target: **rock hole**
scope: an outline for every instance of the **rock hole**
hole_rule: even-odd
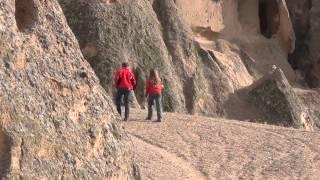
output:
[[[88,78],[88,76],[86,72],[81,72],[80,75],[81,78]]]
[[[262,35],[263,35],[267,38],[271,38],[272,36],[278,32],[279,27],[280,23],[280,19],[279,10],[278,4],[276,0],[259,0],[259,13],[260,27],[260,31]]]
[[[32,28],[35,24],[37,20],[38,11],[33,0],[15,0],[15,17],[17,26],[19,30],[23,32]]]
[[[0,126],[0,179],[2,179],[5,175],[8,170],[9,170],[11,160],[10,162],[10,159],[11,143],[10,139],[5,133]]]
[[[10,64],[6,62],[5,61],[5,65],[4,63],[6,69],[9,69],[10,68]]]

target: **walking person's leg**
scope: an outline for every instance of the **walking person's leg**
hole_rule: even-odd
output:
[[[147,102],[148,100],[148,111],[147,120],[151,120],[152,118],[153,111],[152,107],[154,99],[152,95],[149,95]]]
[[[117,92],[115,100],[117,112],[120,114],[121,117],[121,98],[122,96],[121,89],[118,89]]]
[[[129,104],[131,91],[128,89],[129,90],[125,90],[124,95],[125,110],[125,116],[124,121],[127,121],[129,117],[129,112],[130,112],[129,108]]]
[[[162,108],[161,95],[157,95],[155,98],[156,103],[157,115],[157,121],[160,122],[161,122],[162,116]]]

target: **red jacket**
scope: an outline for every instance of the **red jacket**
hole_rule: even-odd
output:
[[[123,88],[132,90],[133,88],[136,84],[136,80],[134,74],[128,69],[130,68],[125,67],[120,69],[115,72],[114,77],[115,87],[118,89]]]
[[[148,96],[150,94],[161,94],[164,87],[162,83],[161,82],[157,84],[154,83],[154,80],[149,79],[147,82],[146,87],[146,91],[145,96]]]

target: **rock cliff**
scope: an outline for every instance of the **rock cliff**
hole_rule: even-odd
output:
[[[290,84],[295,84],[299,83],[293,70],[289,64],[287,57],[288,53],[292,53],[295,47],[295,36],[285,1],[248,0],[244,1],[231,0],[217,1],[202,0],[197,2],[192,1],[154,0],[138,0],[133,2],[127,0],[109,1],[59,0],[67,18],[69,24],[79,41],[82,52],[95,70],[104,88],[111,94],[113,73],[122,61],[129,61],[138,76],[139,82],[135,94],[140,105],[144,106],[143,88],[149,68],[158,68],[164,81],[166,89],[163,97],[165,110],[170,111],[187,112],[193,114],[202,114],[212,116],[223,116],[240,119],[254,119],[260,121],[267,119],[268,115],[249,101],[248,94],[243,93],[244,89],[258,79],[268,74],[274,65],[282,69]]]
[[[319,20],[320,8],[320,2],[316,0],[287,0],[288,6],[296,35],[297,36],[296,49],[289,57],[289,60],[293,66],[299,73],[302,78],[305,79],[309,86],[313,88],[320,88],[320,64],[319,41],[320,29],[319,25],[320,19]]]
[[[67,18],[69,24],[79,41],[83,53],[94,69],[105,89],[112,95],[112,79],[114,70],[120,65],[121,61],[129,61],[138,73],[140,85],[136,91],[138,102],[143,106],[143,85],[149,68],[159,68],[166,87],[164,95],[164,106],[166,110],[171,111],[186,112],[194,114],[198,113],[213,116],[227,116],[231,114],[227,105],[230,100],[230,95],[234,94],[240,89],[249,85],[256,79],[269,72],[274,64],[282,69],[291,83],[295,80],[294,73],[287,61],[287,53],[294,49],[295,38],[285,1],[273,1],[253,0],[241,1],[233,0],[215,1],[203,0],[199,1],[143,0],[131,1],[127,0],[109,1],[59,0]],[[272,12],[275,6],[279,11]]]
[[[82,55],[76,39],[68,26],[60,6],[56,0],[45,1],[39,0],[1,0],[0,5],[0,136],[0,179],[98,179],[109,178],[132,179],[134,174],[134,168],[132,154],[127,136],[119,122],[118,117],[114,113],[111,99],[100,85],[98,79],[89,65]]]

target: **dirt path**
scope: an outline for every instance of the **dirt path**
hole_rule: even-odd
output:
[[[164,121],[160,123],[150,122],[143,120],[146,112],[133,110],[132,119],[124,124],[126,128],[132,136],[136,154],[136,159],[139,165],[143,179],[235,179],[318,179],[320,176],[320,133],[316,132],[307,132],[293,129],[222,119],[207,118],[203,117],[169,113],[164,115]]]
[[[158,146],[152,144],[140,138],[135,136],[131,136],[133,143],[137,145],[136,147],[139,152],[144,152],[144,158],[150,159],[148,161],[153,161],[153,165],[147,164],[149,170],[155,172],[158,170],[162,170],[168,168],[163,166],[167,166],[167,164],[170,164],[170,170],[166,170],[171,173],[159,172],[163,176],[154,174],[153,178],[150,175],[146,178],[154,179],[159,179],[155,177],[163,179],[186,179],[195,180],[195,179],[199,180],[206,179],[200,171],[194,168],[191,164],[175,154],[168,151]],[[143,177],[147,173],[143,172],[147,170],[143,169],[141,173]]]

